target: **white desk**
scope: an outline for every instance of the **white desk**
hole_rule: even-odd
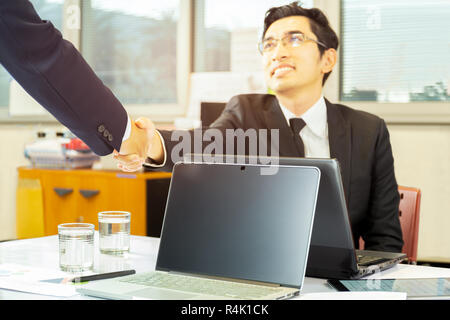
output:
[[[49,237],[12,241],[0,243],[0,264],[7,263],[11,263],[42,268],[59,272],[58,240],[57,236],[51,236]],[[109,256],[100,254],[97,247],[98,241],[98,234],[96,231],[95,240],[95,247],[94,271],[100,273],[129,269],[135,269],[137,273],[152,271],[155,267],[159,244],[159,239],[147,237],[132,236],[130,246],[131,248],[129,256],[125,258]],[[450,269],[408,265],[398,265],[398,266],[377,274],[370,276],[369,279],[415,278],[423,278],[450,277]],[[302,293],[333,292],[334,290],[327,285],[325,279],[310,278],[306,278],[303,286]],[[51,299],[59,300],[62,298],[11,291],[9,290],[0,289],[0,299],[24,299],[28,300]],[[68,299],[92,299],[92,298],[78,295]]]

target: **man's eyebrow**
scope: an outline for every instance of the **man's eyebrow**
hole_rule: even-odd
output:
[[[299,30],[293,30],[291,31],[285,32],[284,34],[286,35],[299,34],[299,33],[304,35],[305,33]]]
[[[275,38],[272,36],[268,37],[266,37],[262,40],[265,41],[272,40]]]
[[[295,34],[302,34],[304,35],[305,33],[299,30],[290,30],[292,31],[288,31],[284,33],[283,32],[283,36]],[[268,36],[270,37],[265,37],[263,40],[263,41],[272,40],[275,38],[272,36]]]

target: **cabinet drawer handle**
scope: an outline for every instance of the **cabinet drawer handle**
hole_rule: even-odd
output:
[[[57,188],[55,187],[54,189],[55,193],[62,197],[67,195],[73,192],[73,189],[63,188]]]
[[[87,199],[88,199],[95,196],[99,194],[101,192],[98,190],[86,190],[80,189],[79,191],[82,196]]]

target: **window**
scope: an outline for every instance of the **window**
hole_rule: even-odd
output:
[[[30,0],[39,15],[44,20],[50,20],[56,28],[61,30],[63,13],[63,4],[64,0]],[[12,78],[6,70],[0,65],[0,108],[2,107],[7,108],[9,105],[9,97],[10,85]]]
[[[159,1],[155,0],[93,0],[82,2],[82,19],[81,48],[82,54],[96,73],[124,105],[177,104],[177,27],[179,16],[179,0],[173,0]]]
[[[245,71],[262,71],[258,49],[258,44],[263,28],[264,19],[266,11],[272,7],[286,5],[293,1],[279,0],[230,0],[226,1],[208,0],[195,0],[195,55],[194,72]],[[313,0],[299,1],[307,7],[313,7]]]
[[[9,89],[12,78],[6,70],[1,66],[0,67],[0,108],[3,107],[8,107],[9,103]]]
[[[450,101],[450,34],[449,30],[450,4],[448,0],[433,0],[427,1],[413,0],[342,0],[341,27],[342,55],[340,97],[342,101],[412,102],[425,101]]]
[[[64,37],[73,43],[81,52],[95,72],[121,102],[131,115],[146,115],[157,121],[169,121],[185,112],[188,98],[189,73],[191,72],[191,43],[190,39],[192,18],[192,1],[182,0],[167,0],[162,2],[153,0],[32,0],[42,19],[50,20],[59,30],[63,31]],[[9,90],[11,79],[7,72],[0,67],[0,106],[9,107]],[[81,6],[81,24],[70,28],[70,23],[74,21],[74,6]],[[0,119],[9,118],[7,108],[1,108]],[[24,118],[20,120],[29,121]]]

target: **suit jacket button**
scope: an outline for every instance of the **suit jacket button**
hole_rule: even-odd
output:
[[[106,139],[109,135],[109,131],[105,129],[103,133],[103,135]]]
[[[104,125],[100,125],[98,128],[98,132],[103,133],[105,130],[105,126]]]
[[[113,136],[110,134],[109,133],[108,140],[108,141],[112,142],[113,140]]]

